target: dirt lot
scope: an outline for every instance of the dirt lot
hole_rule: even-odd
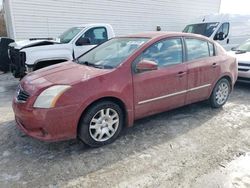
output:
[[[136,122],[134,127],[124,130],[122,136],[113,144],[97,149],[91,149],[76,141],[71,141],[56,143],[44,143],[26,136],[17,129],[15,125],[11,104],[12,97],[18,82],[9,75],[0,75],[0,187],[198,187],[250,187],[250,131],[250,84],[237,84],[235,89],[224,109],[212,110],[206,102],[191,105],[175,110],[144,119]]]

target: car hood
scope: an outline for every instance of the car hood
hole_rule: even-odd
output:
[[[23,41],[14,42],[9,44],[10,47],[13,47],[20,50],[26,48],[40,46],[48,45],[59,44],[59,42],[55,40],[21,40]]]
[[[89,80],[90,79],[107,73],[113,71],[110,69],[99,69],[75,63],[71,61],[66,62],[58,64],[47,67],[31,73],[26,76],[22,79],[21,84],[25,91],[26,91],[31,94],[35,93],[38,90],[54,85],[73,85],[80,82]]]
[[[250,63],[250,52],[242,53],[237,54],[235,51],[229,51],[228,53],[233,56],[237,58],[238,62],[245,63],[243,62],[247,63]]]

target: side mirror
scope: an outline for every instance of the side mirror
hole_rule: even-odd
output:
[[[158,66],[156,62],[148,60],[143,60],[139,62],[136,67],[136,71],[140,73],[141,72],[156,70],[158,69]]]
[[[214,40],[218,40],[221,41],[225,39],[225,34],[223,32],[219,32],[218,34],[217,32],[214,38]]]
[[[89,38],[79,38],[76,42],[76,46],[90,45],[90,43],[91,43]]]

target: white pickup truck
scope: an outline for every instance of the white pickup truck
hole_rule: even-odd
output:
[[[22,78],[26,74],[35,70],[51,65],[74,59],[98,45],[106,41],[115,36],[112,26],[108,24],[87,24],[85,25],[77,26],[70,29],[66,31],[56,39],[48,38],[35,38],[27,40],[17,42],[9,44],[9,51],[8,51],[11,62],[10,67],[12,74],[17,78]]]

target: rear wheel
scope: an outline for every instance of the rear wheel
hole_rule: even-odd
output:
[[[81,140],[86,144],[92,147],[97,147],[102,146],[108,144],[112,142],[117,138],[121,131],[123,126],[123,113],[119,105],[109,101],[104,101],[96,104],[91,107],[90,108],[84,115],[81,119],[80,124],[78,135]]]
[[[229,81],[225,78],[222,78],[222,79],[218,81],[213,90],[212,94],[210,98],[210,103],[213,108],[219,108],[223,106],[227,101],[228,100],[231,89]]]

